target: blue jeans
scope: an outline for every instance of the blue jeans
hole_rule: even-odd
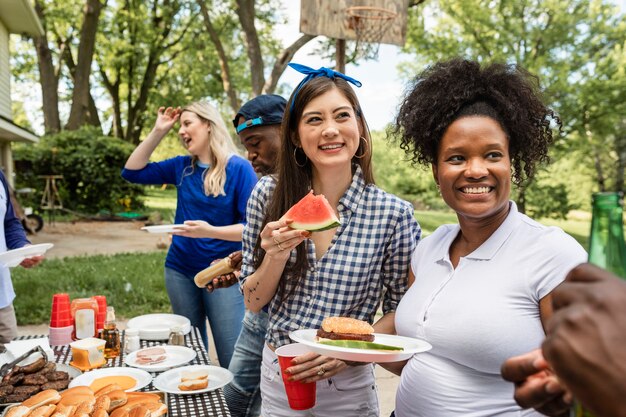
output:
[[[243,297],[236,285],[209,293],[206,289],[197,287],[192,276],[187,276],[166,266],[165,271],[165,282],[167,291],[174,313],[187,317],[190,321],[191,325],[199,328],[205,346],[208,351],[208,341],[206,325],[206,319],[209,320],[220,366],[228,368],[232,356],[235,343],[239,335],[245,310]]]
[[[236,343],[229,369],[234,375],[233,381],[224,387],[224,395],[232,417],[258,417],[261,412],[260,379],[260,370],[262,359],[262,355],[268,323],[268,313],[262,310],[257,314],[247,310],[244,317],[242,330]]]

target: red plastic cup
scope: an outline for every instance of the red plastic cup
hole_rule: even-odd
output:
[[[306,345],[298,343],[285,345],[275,350],[281,368],[281,372],[290,408],[297,410],[306,410],[311,408],[315,405],[316,399],[316,383],[305,383],[301,381],[288,381],[289,375],[284,372],[285,370],[293,365],[291,362],[293,358],[310,352],[310,350]]]
[[[53,295],[50,319],[50,327],[65,327],[71,325],[72,323],[69,294],[65,293],[58,293]]]
[[[96,300],[98,304],[98,312],[96,316],[96,328],[101,331],[104,327],[104,323],[106,319],[107,304],[106,300],[106,296],[102,295],[98,295],[91,297]]]

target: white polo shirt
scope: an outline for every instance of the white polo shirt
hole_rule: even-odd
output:
[[[461,258],[455,270],[449,259],[449,247],[461,229],[458,225],[444,225],[419,243],[412,256],[411,267],[417,279],[400,302],[395,317],[396,329],[399,335],[421,338],[434,345],[430,352],[414,355],[404,368],[396,397],[396,417],[481,416],[542,416],[531,410],[521,410],[513,398],[513,384],[502,380],[499,369],[506,359],[539,347],[544,337],[538,302],[560,283],[572,268],[587,259],[586,251],[571,237],[557,227],[546,227],[518,212],[514,202],[510,202],[510,214],[491,237],[472,253]]]

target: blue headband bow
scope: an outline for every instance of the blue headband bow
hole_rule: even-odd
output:
[[[301,88],[311,79],[323,76],[331,79],[340,78],[358,87],[362,86],[361,82],[344,74],[325,67],[321,67],[316,70],[307,66],[295,63],[290,63],[287,65],[299,72],[307,76],[299,83],[294,92],[290,107],[290,113],[293,109],[296,97]]]

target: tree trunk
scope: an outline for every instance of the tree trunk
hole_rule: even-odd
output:
[[[88,109],[86,114],[86,118],[85,122],[90,125],[94,126],[98,128],[102,131],[101,124],[95,103],[95,100],[94,100],[90,90],[88,90]],[[74,83],[76,83],[76,65],[73,58],[70,47],[66,48],[60,48],[62,58],[69,70],[71,76]],[[69,44],[69,40],[67,43]]]
[[[55,133],[61,131],[61,125],[59,112],[58,79],[52,59],[52,55],[48,45],[48,39],[45,31],[46,25],[43,7],[40,1],[35,1],[35,10],[39,19],[42,23],[44,27],[44,35],[39,37],[34,37],[33,42],[37,53],[39,74],[42,91],[42,100],[44,119],[44,127],[46,133]]]
[[[615,186],[615,190],[623,192],[626,190],[624,189],[626,158],[626,118],[624,118],[618,126],[615,139],[617,156],[618,158],[617,162],[618,164],[616,174]]]
[[[83,24],[81,28],[81,35],[78,51],[77,63],[72,98],[72,102],[69,119],[66,128],[69,130],[75,130],[84,125],[89,113],[89,98],[91,66],[94,52],[99,17],[101,10],[106,4],[106,0],[89,0],[85,1]]]
[[[289,46],[282,51],[274,64],[272,71],[263,88],[263,93],[268,94],[274,93],[279,79],[285,70],[288,64],[298,50],[311,40],[315,38],[315,36],[305,34]]]
[[[238,6],[236,10],[246,39],[247,54],[250,61],[252,89],[253,95],[256,96],[261,94],[265,83],[264,78],[264,65],[258,35],[254,25],[255,13],[254,0],[236,0]]]
[[[234,87],[231,81],[231,74],[227,56],[222,43],[212,23],[204,0],[197,0],[201,10],[205,26],[214,45],[218,54],[218,57],[220,65],[222,84],[224,89],[228,96],[231,108],[235,111],[239,110],[240,104],[237,92]]]

